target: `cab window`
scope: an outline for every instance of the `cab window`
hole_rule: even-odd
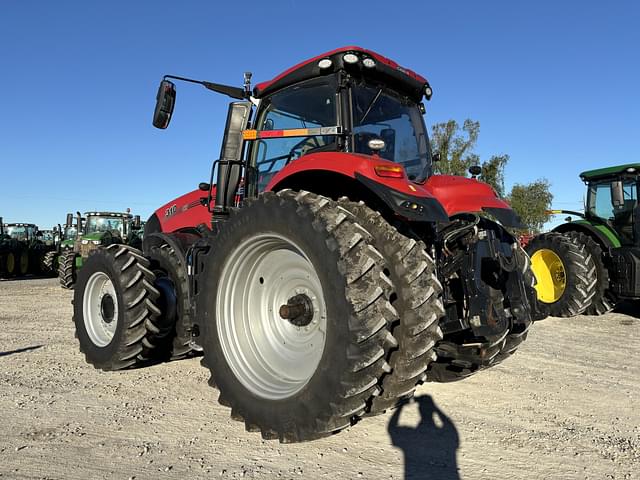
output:
[[[256,127],[259,131],[312,128],[336,126],[336,108],[337,88],[334,76],[309,80],[293,86],[266,99]],[[322,149],[330,149],[335,140],[335,136],[311,136],[264,139],[255,141],[252,151],[254,164],[257,169],[259,192],[263,191],[274,176],[287,164],[310,152]]]

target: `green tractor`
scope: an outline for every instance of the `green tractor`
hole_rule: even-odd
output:
[[[44,242],[50,244],[54,247],[44,255],[42,262],[42,273],[58,275],[59,267],[59,261],[63,253],[73,249],[75,240],[79,229],[77,223],[74,224],[74,215],[68,212],[64,226],[59,224],[52,231],[53,236],[52,243],[45,235]],[[83,219],[79,216],[79,220],[82,229]]]
[[[78,211],[75,226],[75,231],[68,214],[64,238],[61,244],[61,251],[58,263],[58,274],[61,286],[70,290],[75,284],[77,272],[81,267],[91,252],[99,247],[104,247],[114,244],[126,244],[136,248],[141,248],[142,242],[141,224],[139,215],[134,216],[129,213],[113,212],[86,212],[84,220]]]
[[[568,317],[580,314],[599,315],[609,312],[620,300],[640,299],[640,210],[638,206],[638,190],[640,186],[640,163],[636,163],[585,171],[579,175],[588,187],[585,212],[555,210],[551,212],[578,216],[578,220],[573,221],[571,217],[552,231],[533,238],[527,247],[537,281],[537,291],[540,302],[548,308],[548,313],[553,316]]]
[[[49,250],[54,249],[53,245],[43,240],[45,236],[44,232],[38,230],[38,228],[35,224],[27,223],[15,223],[3,224],[0,217],[0,277],[8,278],[16,276],[23,276],[31,273],[38,274],[43,273],[42,266],[43,258]]]

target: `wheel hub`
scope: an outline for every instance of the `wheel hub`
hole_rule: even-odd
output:
[[[102,297],[101,302],[100,309],[103,321],[108,324],[112,322],[114,318],[115,308],[115,304],[111,295],[107,293]]]
[[[287,304],[282,305],[279,310],[279,313],[282,319],[288,320],[293,326],[302,327],[309,325],[313,319],[314,313],[314,308],[312,300],[306,294],[298,294],[288,299]]]

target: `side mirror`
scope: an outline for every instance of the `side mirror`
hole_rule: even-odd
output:
[[[141,224],[141,220],[140,215],[135,215],[133,219],[133,226],[135,229],[139,229]]]
[[[624,200],[623,181],[613,181],[611,184],[611,191],[612,203],[613,207],[619,209],[625,206]]]
[[[168,127],[173,111],[175,103],[176,93],[175,84],[167,80],[162,80],[157,92],[155,109],[153,117],[153,126],[160,129],[165,129]]]
[[[434,162],[439,162],[441,159],[440,153],[438,152],[433,152],[431,158],[433,163]]]
[[[471,165],[473,166],[469,167],[469,172],[474,178],[482,173],[482,168],[478,165]]]

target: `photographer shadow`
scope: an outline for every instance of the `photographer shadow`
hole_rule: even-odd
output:
[[[453,422],[435,404],[430,394],[414,398],[414,402],[418,403],[421,418],[419,424],[415,427],[402,426],[398,424],[401,411],[408,403],[396,409],[388,424],[388,431],[394,446],[404,452],[405,480],[413,479],[428,480],[459,480],[457,460],[457,450],[459,446],[459,435]]]

